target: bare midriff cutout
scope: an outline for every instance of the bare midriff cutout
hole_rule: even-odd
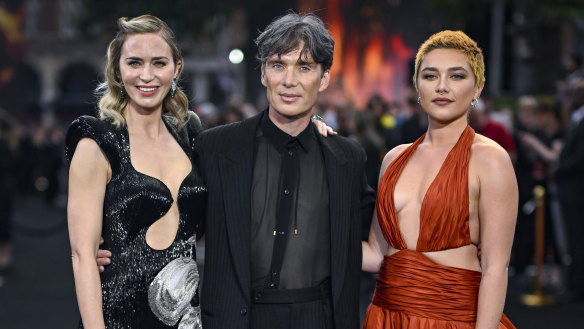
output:
[[[456,248],[453,248],[444,250],[427,252],[420,252],[434,262],[441,265],[451,267],[477,271],[481,271],[480,263],[478,257],[478,252],[477,248],[474,244],[470,244]],[[387,256],[390,256],[400,251],[400,250],[390,246],[388,250]]]

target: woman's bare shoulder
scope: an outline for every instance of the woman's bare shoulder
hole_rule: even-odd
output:
[[[411,145],[411,143],[409,144],[402,144],[395,147],[388,152],[385,156],[381,165],[379,179],[381,180],[390,164],[409,146]]]
[[[479,134],[476,134],[471,149],[471,163],[474,163],[477,168],[487,170],[491,172],[492,170],[513,169],[511,159],[507,151],[496,142],[491,139]]]
[[[386,167],[402,153],[405,149],[411,145],[411,143],[407,144],[402,144],[395,147],[388,152],[385,156],[383,160],[382,167]]]

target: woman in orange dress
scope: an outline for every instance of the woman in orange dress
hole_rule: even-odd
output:
[[[443,31],[432,36],[422,44],[417,53],[413,80],[419,96],[418,101],[429,118],[428,131],[412,144],[398,146],[388,153],[382,164],[378,193],[378,202],[368,241],[363,243],[363,271],[379,272],[375,293],[364,323],[364,328],[469,329],[515,328],[503,314],[507,283],[507,270],[518,208],[518,196],[516,180],[511,161],[505,150],[493,141],[474,132],[467,122],[467,116],[476,104],[485,83],[483,54],[475,42],[461,31]]]

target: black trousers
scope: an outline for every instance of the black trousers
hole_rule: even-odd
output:
[[[319,286],[310,288],[281,290],[279,289],[255,291],[253,295],[253,301],[251,309],[251,329],[298,329],[302,328],[311,329],[334,329],[333,323],[332,308],[330,288],[330,281]]]

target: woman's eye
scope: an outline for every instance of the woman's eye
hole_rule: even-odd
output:
[[[432,79],[436,78],[436,75],[432,74],[426,74],[421,77],[424,79]]]
[[[466,78],[465,77],[465,76],[461,74],[453,74],[452,77],[453,78],[458,80]]]
[[[154,63],[155,66],[159,67],[163,67],[167,64],[166,63],[162,61],[158,61]]]

